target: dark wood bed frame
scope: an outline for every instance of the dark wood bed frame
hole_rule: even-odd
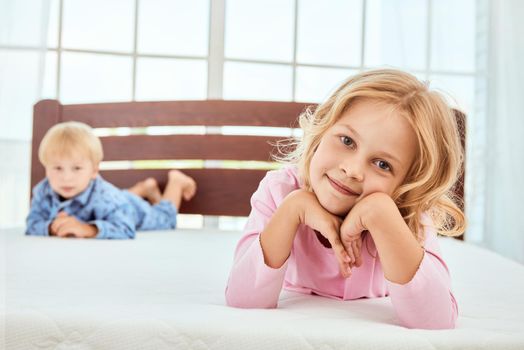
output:
[[[246,126],[297,127],[297,117],[310,104],[293,102],[237,101],[212,100],[192,101],[105,103],[64,105],[56,100],[42,100],[34,106],[32,149],[31,188],[44,178],[45,172],[38,159],[38,147],[46,131],[55,124],[67,121],[81,121],[95,128],[200,125],[205,126]],[[272,143],[283,138],[261,136],[210,135],[132,135],[128,136],[113,136],[101,138],[104,149],[104,161],[125,160],[167,160],[193,159],[212,160],[241,160],[270,161],[270,153],[273,149]],[[237,216],[247,216],[250,211],[250,198],[267,170],[237,169],[206,169],[183,169],[183,171],[195,179],[198,185],[198,192],[192,201],[182,203],[181,213],[193,214]],[[120,188],[126,188],[149,176],[156,178],[162,188],[165,184],[167,169],[130,169],[100,171],[103,177]],[[465,139],[465,115],[456,110],[463,143]],[[454,188],[459,198],[463,198],[463,176]]]

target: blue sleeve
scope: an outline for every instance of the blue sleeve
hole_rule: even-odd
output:
[[[48,204],[45,200],[45,197],[43,193],[43,189],[44,187],[40,184],[35,187],[33,191],[33,197],[31,203],[30,211],[26,220],[26,224],[27,226],[25,234],[27,235],[44,236],[49,236],[49,227],[52,222],[52,218],[50,216],[51,211]]]
[[[98,232],[96,238],[101,239],[133,239],[135,236],[135,225],[131,211],[131,206],[127,203],[120,205],[105,213],[103,217],[93,220],[87,223],[97,226]]]

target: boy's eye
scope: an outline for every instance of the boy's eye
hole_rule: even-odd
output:
[[[350,137],[346,136],[341,136],[340,139],[343,144],[349,147],[352,147],[354,144],[354,142]]]
[[[57,171],[61,171],[62,169],[63,168],[59,166],[55,166],[53,169]]]
[[[82,169],[82,167],[76,166],[74,168],[75,171],[78,171]]]
[[[392,170],[390,164],[388,162],[381,160],[377,160],[375,163],[379,168],[383,170],[390,171]]]

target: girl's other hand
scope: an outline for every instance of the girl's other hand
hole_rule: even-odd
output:
[[[328,240],[334,252],[339,264],[340,271],[343,277],[347,278],[351,276],[351,267],[355,265],[356,260],[356,256],[353,252],[353,260],[349,255],[340,238],[340,229],[342,222],[341,218],[330,213],[321,206],[314,193],[302,189],[293,192],[293,196],[296,196],[296,202],[300,207],[300,223],[305,225],[317,231]]]
[[[351,256],[351,252],[358,251],[358,259],[355,255],[356,260],[354,266],[361,266],[362,261],[360,253],[362,244],[362,234],[368,231],[369,228],[366,223],[371,215],[372,216],[380,207],[381,203],[385,198],[390,200],[390,198],[387,194],[381,193],[373,193],[364,198],[356,204],[350,211],[342,223],[340,230],[340,235],[342,243]]]
[[[354,258],[354,263],[352,266],[358,267],[362,265],[361,251],[362,243],[362,235],[367,229],[364,224],[362,218],[363,213],[362,206],[359,205],[362,201],[356,204],[350,211],[342,223],[340,230],[340,235],[342,243],[345,248],[349,253],[352,258]],[[351,254],[356,254],[355,256],[351,256]]]

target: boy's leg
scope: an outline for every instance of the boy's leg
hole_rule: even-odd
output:
[[[146,199],[153,205],[158,203],[162,200],[162,196],[157,182],[154,178],[147,178],[146,180],[140,181],[127,190],[132,193],[138,196]]]
[[[168,174],[168,181],[166,187],[162,196],[162,199],[170,201],[179,211],[182,199],[187,201],[191,199],[195,194],[197,189],[196,182],[190,177],[177,170],[171,170]]]

